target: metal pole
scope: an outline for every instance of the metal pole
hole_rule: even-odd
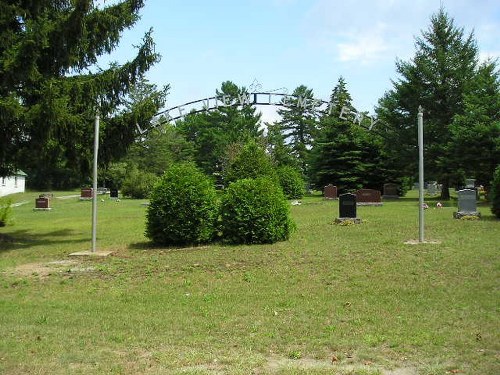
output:
[[[419,242],[424,242],[424,160],[423,137],[423,110],[422,106],[419,106],[418,111],[418,137],[419,159]]]
[[[95,130],[94,139],[94,149],[93,172],[93,184],[92,207],[92,252],[96,252],[96,241],[97,219],[97,168],[98,156],[99,134],[99,115],[100,114],[96,113],[95,119],[95,123],[94,132]]]

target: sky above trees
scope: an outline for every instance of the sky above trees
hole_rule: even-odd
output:
[[[127,61],[134,53],[132,46],[139,44],[143,33],[152,27],[157,52],[162,55],[162,61],[150,70],[148,77],[151,82],[160,85],[170,84],[171,88],[167,101],[167,107],[214,95],[221,82],[230,80],[239,85],[248,87],[257,80],[263,90],[287,89],[290,94],[297,86],[304,84],[313,89],[316,98],[327,99],[340,76],[344,77],[356,108],[373,113],[373,108],[385,91],[391,88],[391,79],[397,78],[395,64],[397,58],[406,60],[415,54],[414,39],[429,23],[430,16],[443,6],[458,27],[463,27],[466,33],[474,31],[481,58],[500,56],[500,48],[497,37],[500,33],[500,4],[494,0],[425,0],[414,2],[403,0],[351,0],[343,1],[317,0],[306,1],[292,0],[272,0],[188,2],[180,0],[147,0],[141,12],[141,19],[134,28],[124,33],[118,50],[100,62],[104,68],[109,61]],[[276,108],[262,107],[264,120],[273,119]],[[108,6],[113,0],[100,0]]]

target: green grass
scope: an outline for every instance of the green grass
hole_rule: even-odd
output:
[[[146,208],[137,200],[99,201],[98,249],[114,251],[114,255],[105,259],[69,258],[69,253],[91,249],[91,202],[54,199],[52,212],[33,212],[35,194],[14,196],[17,201],[33,200],[28,204],[13,208],[14,224],[0,229],[0,370],[7,374],[73,374],[104,373],[127,374],[389,374],[389,370],[401,369],[399,374],[446,374],[458,370],[460,374],[500,374],[499,301],[499,256],[500,221],[494,219],[485,205],[480,207],[483,217],[479,222],[452,219],[454,201],[441,209],[430,208],[426,213],[426,238],[442,241],[438,244],[405,245],[404,241],[418,238],[418,205],[413,191],[408,198],[384,203],[383,207],[358,207],[361,225],[342,226],[332,224],[338,213],[338,202],[312,197],[304,199],[302,205],[291,207],[297,230],[287,242],[258,246],[229,246],[213,245],[182,249],[151,248],[144,236]]]

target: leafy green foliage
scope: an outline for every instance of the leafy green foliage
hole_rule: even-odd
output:
[[[493,178],[491,189],[491,210],[494,215],[498,218],[500,218],[500,164],[499,164],[496,169],[494,173]]]
[[[254,140],[251,140],[240,148],[235,150],[233,154],[228,159],[228,164],[223,170],[224,183],[227,187],[231,183],[241,179],[251,178],[266,177],[273,179],[277,178],[276,172],[269,156],[261,146]]]
[[[301,174],[297,169],[290,166],[281,166],[276,169],[278,176],[279,182],[287,199],[299,199],[303,197],[305,192],[305,182]]]
[[[255,179],[245,179],[234,182],[227,188],[223,197],[221,206],[222,224],[222,234],[224,241],[235,244],[248,244],[271,243],[288,239],[294,226],[289,214],[289,205],[284,196],[283,192],[274,180],[262,177]]]
[[[7,225],[9,221],[12,214],[12,210],[11,205],[12,201],[8,198],[0,198],[0,227],[3,227]]]
[[[214,237],[218,215],[218,202],[215,189],[211,180],[192,164],[179,164],[173,166],[166,171],[152,193],[147,213],[147,223],[146,236],[156,244],[171,245],[183,245],[209,242]]]
[[[158,177],[153,173],[145,171],[138,169],[135,165],[127,169],[127,173],[124,179],[121,187],[121,191],[124,196],[128,196],[132,198],[139,199],[148,198],[153,190],[154,186],[158,180]]]

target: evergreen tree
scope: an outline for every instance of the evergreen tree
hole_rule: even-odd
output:
[[[450,143],[450,149],[453,153],[453,164],[456,169],[462,172],[465,177],[475,178],[477,183],[489,188],[491,177],[500,158],[500,86],[499,75],[495,63],[490,61],[480,66],[476,77],[471,84],[471,91],[464,96],[464,104],[465,110],[463,114],[456,115],[450,127],[451,136]]]
[[[286,105],[283,109],[279,109],[278,113],[281,117],[279,123],[281,127],[281,132],[285,138],[285,142],[291,146],[292,154],[297,160],[305,176],[307,172],[308,155],[313,143],[317,130],[318,108],[321,103],[315,100],[313,94],[313,90],[301,85],[293,91],[292,96],[287,96]]]
[[[217,97],[225,104],[212,111],[193,114],[189,114],[182,120],[177,122],[176,126],[186,139],[194,144],[194,159],[199,167],[207,174],[219,173],[230,146],[236,143],[244,143],[250,139],[259,139],[262,135],[262,131],[259,127],[260,121],[260,115],[247,99],[248,92],[245,87],[240,87],[229,81],[222,83],[221,90],[217,90]]]
[[[292,151],[291,146],[285,143],[285,138],[281,132],[281,128],[280,123],[276,122],[271,124],[267,123],[266,146],[267,151],[271,157],[274,163],[277,167],[282,166],[290,166],[298,169],[299,165],[298,160],[292,155]]]
[[[310,179],[316,187],[320,189],[331,183],[336,185],[342,192],[355,190],[363,187],[381,189],[385,175],[383,168],[380,139],[374,134],[367,131],[363,125],[345,119],[346,113],[356,112],[352,104],[352,98],[347,89],[345,81],[341,76],[331,94],[329,111],[320,118],[320,131],[311,153]]]
[[[45,173],[45,179],[53,170],[70,172],[77,181],[90,175],[92,155],[94,117],[98,110],[101,116],[101,149],[107,160],[121,156],[136,136],[136,124],[146,123],[158,109],[158,97],[151,99],[153,104],[149,106],[142,105],[123,111],[118,110],[126,103],[127,93],[152,65],[159,60],[159,55],[155,53],[151,32],[146,33],[134,59],[122,65],[114,64],[103,70],[95,68],[100,56],[111,53],[118,43],[122,31],[133,26],[139,17],[138,13],[144,2],[140,0],[124,0],[99,9],[92,0],[49,0],[24,2],[0,1],[0,123],[0,174],[4,175],[13,169],[20,168]]]
[[[416,54],[411,61],[396,61],[397,72],[402,77],[393,83],[394,88],[385,94],[379,102],[378,116],[387,126],[386,136],[388,147],[393,153],[392,160],[398,163],[395,167],[407,173],[415,174],[418,157],[417,142],[417,112],[420,105],[424,107],[425,166],[426,178],[439,180],[443,185],[442,199],[449,199],[449,186],[456,174],[451,161],[452,153],[450,146],[451,134],[450,129],[454,116],[464,114],[464,96],[469,90],[476,73],[478,54],[473,32],[465,37],[463,29],[458,28],[444,10],[440,9],[437,14],[432,16],[429,29],[423,32],[421,37],[416,39]]]

